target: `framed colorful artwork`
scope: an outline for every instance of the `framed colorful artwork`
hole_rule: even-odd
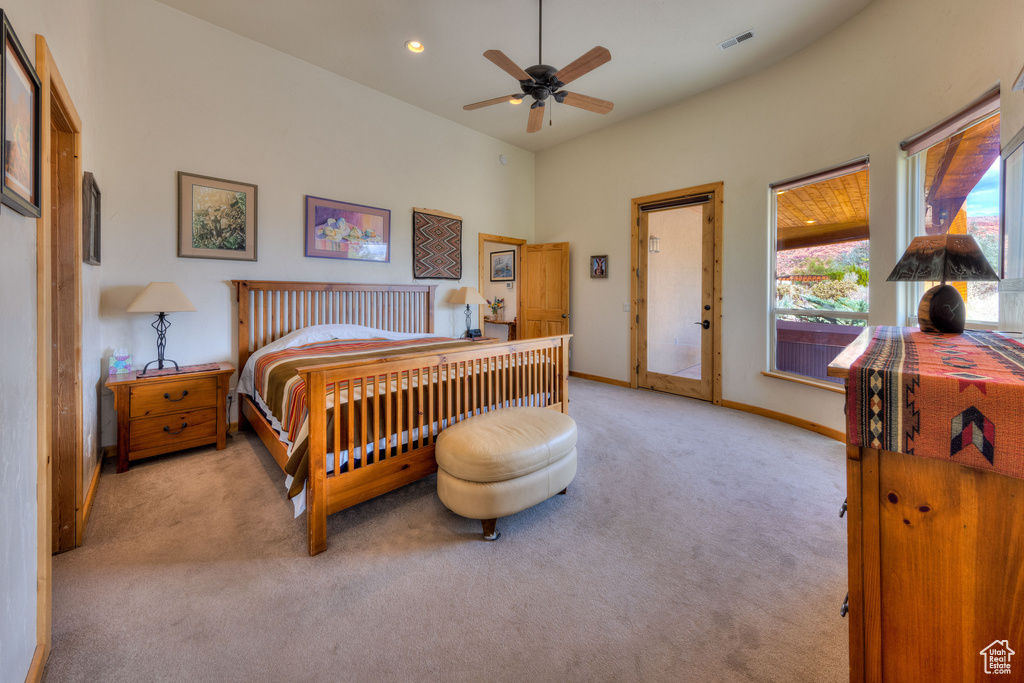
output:
[[[462,276],[462,217],[432,209],[413,208],[413,278],[418,279],[446,279],[459,280]]]
[[[2,30],[0,34],[0,47],[3,53],[2,83],[3,96],[0,116],[3,135],[3,181],[0,187],[0,201],[26,216],[40,218],[41,169],[40,104],[41,84],[5,13],[0,10],[2,17]]]
[[[515,280],[515,262],[516,250],[507,250],[509,251],[493,252],[490,255],[490,282],[511,282]]]
[[[178,215],[178,257],[257,261],[257,185],[248,184],[178,171],[179,190]]]
[[[92,265],[100,265],[100,204],[101,194],[96,183],[94,176],[91,172],[83,172],[83,262]]]
[[[390,210],[315,197],[307,195],[305,219],[305,256],[310,257],[345,259],[380,262],[390,262]]]
[[[590,256],[590,278],[607,278],[607,262],[608,256],[605,255]]]

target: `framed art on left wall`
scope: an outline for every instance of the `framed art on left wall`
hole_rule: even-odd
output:
[[[0,110],[1,127],[3,134],[3,181],[0,187],[0,201],[26,216],[40,218],[41,167],[40,98],[41,84],[10,23],[8,15],[0,10],[2,17],[2,28],[0,42],[3,54],[2,82],[3,86],[2,106]]]

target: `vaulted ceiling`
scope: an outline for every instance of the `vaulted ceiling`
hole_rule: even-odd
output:
[[[519,106],[505,103],[473,111],[463,111],[463,105],[517,92],[517,81],[481,56],[488,49],[501,50],[523,69],[538,62],[538,0],[159,0],[169,6],[323,68],[435,114],[527,150],[538,151],[663,106],[752,73],[802,49],[860,12],[871,0],[547,0],[543,6],[543,62],[559,69],[597,45],[610,49],[612,61],[573,82],[571,91],[614,102],[614,110],[605,116],[558,104],[548,110],[554,125],[544,125],[538,133],[526,133],[529,99]],[[755,37],[724,51],[717,44],[751,29]],[[409,52],[404,44],[415,38],[427,47],[420,55]]]

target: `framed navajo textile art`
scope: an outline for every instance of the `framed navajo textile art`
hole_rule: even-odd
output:
[[[462,217],[431,209],[413,208],[413,277],[417,279],[445,279],[460,280],[462,273],[462,256],[461,252],[462,230]]]
[[[348,203],[306,195],[305,256],[383,262],[390,262],[390,210]]]

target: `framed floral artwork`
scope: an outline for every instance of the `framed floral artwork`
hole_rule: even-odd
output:
[[[40,104],[41,83],[11,25],[7,14],[1,11],[2,25],[0,32],[0,47],[3,53],[3,69],[2,73],[3,95],[0,111],[0,128],[3,132],[3,181],[0,187],[0,201],[25,216],[40,218],[41,169]]]
[[[344,259],[380,262],[390,262],[390,210],[382,209],[306,195],[305,226],[305,256],[310,257]]]

